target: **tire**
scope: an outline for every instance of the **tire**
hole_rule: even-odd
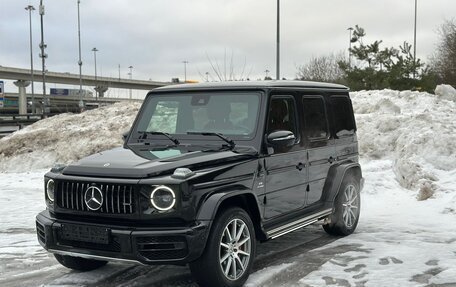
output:
[[[65,255],[54,254],[54,256],[59,263],[64,266],[71,269],[81,271],[89,271],[97,269],[107,264],[107,261],[103,261],[91,259],[87,259],[78,257],[76,257]]]
[[[359,219],[361,203],[360,200],[360,189],[359,180],[351,174],[345,175],[345,177],[340,187],[338,194],[334,203],[334,211],[330,218],[330,223],[323,225],[324,230],[330,235],[341,236],[346,236],[352,234],[356,229]]]
[[[255,257],[256,245],[255,230],[251,219],[246,211],[240,208],[235,207],[226,209],[219,214],[213,223],[212,229],[207,242],[205,250],[200,258],[190,264],[190,270],[196,282],[203,287],[214,287],[218,286],[229,287],[242,286],[248,278]],[[232,232],[237,234],[233,240],[229,240]]]

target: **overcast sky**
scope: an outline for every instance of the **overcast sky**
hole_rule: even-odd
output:
[[[188,60],[187,79],[203,80],[200,75],[209,72],[211,77],[216,76],[209,64],[206,54],[224,71],[224,58],[226,50],[228,75],[230,59],[234,62],[234,73],[239,77],[245,64],[244,77],[248,76],[252,79],[264,77],[266,68],[275,76],[276,0],[80,0],[83,74],[94,74],[93,46],[98,49],[97,58],[98,73],[104,76],[118,76],[118,65],[120,64],[122,77],[127,78],[128,66],[133,65],[133,78],[167,81],[174,77],[184,78],[184,60]],[[382,39],[384,46],[397,46],[405,40],[413,44],[414,0],[281,0],[281,77],[294,78],[296,74],[296,66],[303,64],[311,57],[347,50],[349,36],[347,28],[357,24],[366,29],[367,35],[365,42]],[[38,8],[32,15],[34,43],[34,66],[40,69],[39,48],[39,0],[0,0],[0,65],[25,68],[30,68],[28,12],[23,9],[30,4]],[[78,73],[77,12],[77,0],[44,0],[46,10],[45,21],[45,42],[48,46],[47,67],[49,71]],[[418,14],[417,55],[425,61],[432,53],[438,39],[436,31],[445,19],[450,19],[456,15],[456,0],[418,0]]]

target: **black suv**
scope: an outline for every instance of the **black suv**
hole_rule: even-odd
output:
[[[257,243],[278,237],[321,220],[325,231],[334,235],[349,235],[356,229],[360,212],[360,191],[364,185],[358,158],[358,146],[353,111],[347,88],[341,85],[295,81],[264,81],[175,85],[153,90],[147,96],[129,133],[125,134],[123,147],[95,154],[68,166],[57,166],[45,175],[45,197],[47,209],[35,217],[39,243],[56,257],[63,266],[78,270],[91,270],[104,265],[109,260],[120,260],[148,264],[188,264],[195,279],[201,286],[240,286],[245,282],[253,265]]]

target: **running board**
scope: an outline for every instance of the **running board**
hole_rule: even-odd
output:
[[[281,226],[271,230],[267,232],[269,239],[274,239],[283,235],[314,223],[318,221],[323,219],[329,215],[332,214],[332,209],[327,209],[317,213],[297,220]]]

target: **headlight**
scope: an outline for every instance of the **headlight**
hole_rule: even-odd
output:
[[[153,207],[160,211],[165,211],[169,210],[174,207],[175,203],[176,203],[176,199],[174,191],[170,188],[166,186],[160,185],[162,186],[155,187],[152,192],[150,196],[150,200]]]
[[[47,182],[46,187],[46,192],[47,196],[51,203],[52,202],[54,201],[55,186],[55,182],[51,179]]]

